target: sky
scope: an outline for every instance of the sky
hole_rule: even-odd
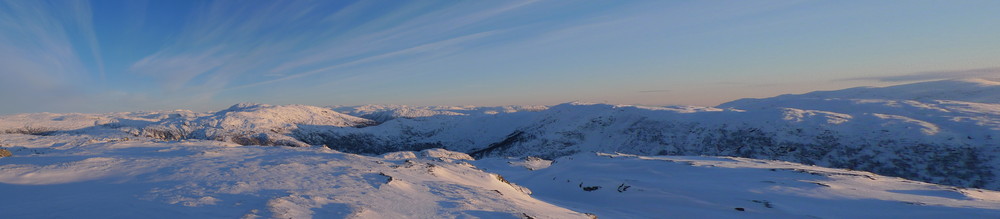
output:
[[[186,109],[198,111],[218,110],[239,102],[319,105],[403,104],[412,105],[548,105],[574,101],[623,104],[711,106],[741,98],[758,98],[785,94],[863,86],[883,86],[915,81],[971,77],[1000,77],[1000,0],[922,1],[742,1],[606,0],[584,1],[559,0],[437,1],[270,1],[0,0],[0,114],[43,112],[99,112]]]

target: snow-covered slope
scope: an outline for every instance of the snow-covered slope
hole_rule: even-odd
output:
[[[950,107],[948,112],[938,111],[932,112],[916,107],[906,108],[881,105],[857,104],[849,111],[802,109],[781,107],[749,110],[707,108],[679,110],[672,108],[656,108],[594,104],[562,104],[541,112],[528,112],[491,116],[450,117],[446,119],[398,119],[380,125],[356,129],[302,130],[296,133],[297,138],[311,144],[324,144],[339,150],[373,154],[396,150],[415,150],[431,147],[441,147],[470,153],[476,157],[535,156],[550,158],[590,151],[630,153],[648,155],[720,155],[783,160],[825,166],[873,171],[878,173],[952,185],[988,188],[1000,188],[994,177],[998,172],[997,148],[1000,144],[997,113],[989,111],[994,106],[951,103],[934,107]]]
[[[162,128],[167,131],[178,130],[199,139],[211,139],[237,143],[245,145],[270,145],[309,146],[286,135],[302,126],[334,128],[366,126],[376,124],[373,121],[339,113],[328,109],[318,107],[301,105],[290,105],[278,106],[262,104],[237,104],[225,110],[219,111],[209,116],[201,117],[189,121],[168,120],[153,128]]]
[[[574,210],[591,212],[603,218],[945,218],[993,218],[1000,214],[1000,192],[935,185],[858,171],[825,168],[778,161],[725,157],[638,156],[633,155],[584,153],[560,158],[551,163],[531,157],[527,159],[506,159],[492,158],[476,161],[476,165],[485,170],[502,174],[506,179],[533,189],[533,197]]]
[[[49,113],[35,113],[8,115],[0,116],[0,133],[42,134],[47,132],[60,131],[77,130],[102,126],[143,126],[158,122],[166,119],[177,118],[194,118],[207,115],[202,113],[197,113],[186,110],[175,110],[173,111],[141,112],[119,113],[92,114],[70,113],[63,114]]]
[[[497,175],[479,170],[467,163],[468,155],[440,150],[394,153],[381,158],[341,153],[322,147],[245,147],[213,141],[158,143],[139,141],[119,141],[60,145],[49,147],[39,141],[59,141],[60,136],[12,139],[6,134],[4,145],[28,145],[5,147],[14,152],[14,157],[0,158],[0,207],[5,218],[278,218],[513,218],[525,216],[540,218],[588,218],[584,215],[532,198],[528,189],[503,181]]]
[[[364,105],[360,106],[331,106],[330,108],[338,112],[354,116],[370,119],[379,122],[384,122],[398,118],[416,118],[438,116],[455,116],[478,115],[492,115],[506,113],[541,111],[547,109],[547,106],[524,105],[501,106],[491,107],[465,106],[418,106],[396,105]]]
[[[325,108],[301,105],[276,105],[240,103],[223,110],[209,113],[196,113],[184,110],[128,113],[86,114],[63,114],[41,113],[0,116],[0,133],[13,133],[43,135],[75,135],[102,136],[109,135],[117,137],[125,135],[171,141],[189,139],[215,140],[246,145],[310,146],[287,135],[303,126],[328,128],[359,127],[377,124],[373,121],[340,113]]]
[[[350,115],[370,119],[379,122],[383,122],[397,118],[415,118],[437,116],[441,115],[446,116],[457,116],[466,115],[466,114],[450,111],[451,109],[443,107],[417,107],[402,105],[364,105],[360,106],[353,106],[349,107],[345,106],[339,106],[331,107],[333,110]]]
[[[340,127],[348,127],[368,125],[372,122],[368,120],[343,114],[323,108],[303,105],[286,105],[278,106],[263,104],[256,104],[245,103],[235,105],[225,110],[219,111],[210,116],[201,118],[195,121],[196,124],[203,124],[207,126],[223,130],[242,131],[252,131],[265,129],[270,130],[283,130],[294,129],[296,125],[318,125]]]
[[[964,218],[990,218],[1000,214],[1000,192],[934,185],[863,172],[823,168],[784,162],[738,158],[641,156],[584,153],[560,158],[553,162],[537,158],[517,159],[492,158],[475,161],[467,154],[439,149],[394,152],[376,156],[364,156],[339,152],[323,147],[276,147],[244,146],[216,141],[196,140],[172,142],[155,142],[135,138],[103,139],[66,135],[42,136],[3,133],[0,137],[0,146],[13,152],[14,156],[0,158],[0,206],[4,218],[430,218],[702,218],[706,217],[793,218],[939,218],[945,216]]]

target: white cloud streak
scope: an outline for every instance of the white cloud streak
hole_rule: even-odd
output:
[[[59,4],[42,1],[0,1],[0,102],[4,102],[5,106],[0,113],[31,111],[60,111],[67,107],[76,105],[85,99],[87,85],[101,82],[92,78],[81,56],[86,55],[96,59],[96,65],[101,62],[100,54],[90,17],[90,9],[85,2],[66,2]],[[78,51],[73,42],[72,36],[86,36],[89,53]]]
[[[973,78],[1000,78],[1000,67],[995,67],[991,68],[968,69],[960,70],[952,70],[934,71],[920,72],[898,75],[886,76],[864,77],[842,79],[842,81],[870,81],[893,82],[907,82],[918,81],[937,80],[950,79]]]
[[[316,74],[328,72],[338,69],[366,64],[396,57],[425,53],[449,47],[453,47],[466,42],[483,38],[496,34],[498,32],[492,31],[467,35],[445,40],[420,45],[413,47],[371,56],[348,62],[305,72],[298,73],[277,79],[271,80],[235,87],[232,89],[241,89],[263,85],[304,77]]]
[[[212,100],[227,95],[249,98],[245,93],[324,91],[333,84],[343,85],[343,81],[380,81],[382,77],[450,80],[465,77],[464,82],[495,79],[518,83],[518,78],[506,74],[472,78],[471,74],[481,70],[519,74],[548,63],[544,61],[530,62],[524,66],[512,66],[501,60],[535,59],[529,56],[549,55],[538,59],[552,59],[553,50],[620,43],[622,36],[648,32],[649,28],[682,27],[683,21],[661,21],[664,7],[643,7],[643,5],[673,5],[664,3],[587,3],[578,11],[560,11],[575,7],[572,2],[544,1],[360,1],[345,5],[337,1],[283,1],[248,2],[223,0],[195,2],[193,10],[182,9],[170,27],[143,26],[165,22],[148,16],[145,11],[121,13],[126,16],[140,16],[122,23],[126,30],[162,31],[167,37],[151,41],[135,40],[127,43],[144,48],[123,52],[117,47],[107,46],[103,52],[100,45],[108,42],[95,27],[92,8],[88,2],[0,1],[0,86],[0,92],[28,91],[46,94],[33,99],[62,98],[70,101],[87,100],[114,101],[108,98],[130,99],[134,105],[187,107],[216,101],[229,102],[233,99]],[[124,92],[105,82],[106,77],[121,83],[121,78],[152,80],[153,88],[132,89],[138,93]],[[490,69],[480,69],[463,61],[490,65]],[[101,86],[98,92],[83,92],[94,85]],[[139,3],[127,9],[146,9],[146,4]],[[136,57],[121,57],[122,54],[134,55],[135,51],[147,52]],[[408,86],[409,81],[396,81],[388,84]],[[648,26],[653,21],[664,26]],[[624,6],[611,9],[599,6]],[[118,55],[105,57],[102,52]]]
[[[333,2],[296,1],[247,4],[229,1],[213,1],[205,4],[191,16],[176,40],[160,50],[133,63],[129,70],[134,74],[147,75],[160,80],[165,92],[186,95],[195,90],[201,93],[212,93],[260,86],[324,75],[328,80],[333,70],[387,61],[398,61],[420,54],[460,50],[459,45],[498,34],[496,30],[474,30],[475,24],[530,5],[536,1],[505,2],[501,4],[484,2],[449,2],[447,7],[437,7],[428,2],[391,2],[397,7],[383,10],[377,2],[363,1],[334,10]]]

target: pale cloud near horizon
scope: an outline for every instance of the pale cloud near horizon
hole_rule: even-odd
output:
[[[954,79],[971,78],[1000,78],[1000,67],[994,67],[992,68],[982,68],[974,69],[952,70],[929,71],[887,76],[860,77],[852,78],[842,79],[839,81],[869,81],[892,82],[910,82],[917,81],[940,80]]]

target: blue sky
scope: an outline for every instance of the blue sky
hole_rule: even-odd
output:
[[[216,110],[238,102],[325,105],[389,104],[434,105],[554,104],[573,101],[655,105],[681,104],[713,105],[743,97],[766,97],[780,94],[959,77],[996,77],[1000,71],[1000,1],[512,1],[142,1],[138,0],[46,1],[0,0],[0,114],[31,112],[99,112],[172,109]]]

